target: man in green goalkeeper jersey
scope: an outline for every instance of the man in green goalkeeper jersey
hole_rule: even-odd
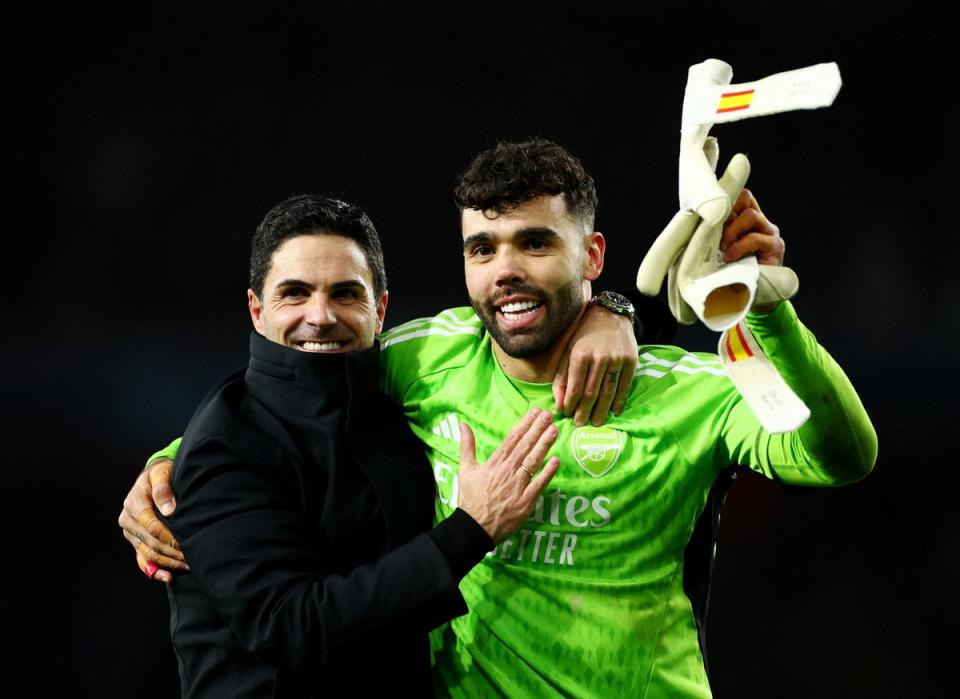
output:
[[[497,548],[460,583],[471,612],[435,636],[435,685],[439,694],[456,696],[701,697],[710,694],[684,574],[684,552],[720,470],[741,463],[771,478],[794,484],[835,485],[860,479],[871,470],[876,454],[876,435],[854,391],[840,369],[799,322],[790,303],[749,317],[749,326],[789,384],[809,404],[813,416],[796,434],[766,434],[732,385],[715,355],[688,353],[675,347],[644,347],[624,412],[598,428],[561,420],[553,452],[563,465],[524,527]],[[550,385],[563,347],[603,268],[605,239],[592,229],[596,198],[591,178],[565,149],[546,141],[501,145],[479,156],[461,177],[455,195],[461,209],[465,277],[473,308],[456,309],[395,328],[381,338],[385,390],[403,405],[417,434],[426,444],[439,488],[438,517],[448,516],[457,503],[458,421],[471,424],[481,455],[494,448],[505,429],[531,406],[551,406]],[[764,264],[781,264],[784,244],[749,192],[743,192],[723,235],[728,261],[755,253]]]
[[[773,435],[764,432],[727,377],[717,357],[664,346],[643,346],[624,410],[601,427],[558,420],[559,435],[551,451],[563,464],[524,527],[496,548],[460,584],[471,612],[434,634],[435,690],[444,697],[708,697],[710,691],[699,643],[685,552],[720,472],[737,463],[789,484],[837,485],[858,480],[871,470],[876,454],[876,436],[860,402],[845,376],[785,303],[747,317],[750,328],[783,377],[811,409],[811,419],[796,433]],[[513,423],[531,407],[552,407],[550,381],[557,370],[563,348],[591,297],[591,284],[602,273],[606,242],[592,227],[597,200],[592,179],[566,150],[547,141],[500,145],[478,156],[461,177],[455,195],[461,209],[465,276],[473,308],[454,309],[396,327],[381,337],[383,388],[403,406],[416,434],[425,442],[438,486],[437,518],[447,517],[456,507],[462,421],[473,427],[479,459],[490,453]],[[781,264],[784,243],[745,189],[724,229],[723,246],[728,261],[755,254],[763,264]],[[617,382],[620,378],[595,366],[589,381]]]

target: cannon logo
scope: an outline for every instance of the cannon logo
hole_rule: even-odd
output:
[[[585,426],[574,430],[572,437],[572,451],[577,462],[587,473],[596,478],[603,476],[616,462],[622,452],[626,437],[625,433],[606,427]]]

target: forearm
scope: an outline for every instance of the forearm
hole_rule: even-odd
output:
[[[877,436],[868,416],[854,388],[841,368],[817,342],[813,334],[800,323],[791,304],[785,301],[775,310],[765,314],[750,314],[747,318],[747,325],[786,382],[810,408],[811,416],[797,432],[782,436],[781,440],[770,440],[771,460],[784,462],[776,474],[785,480],[801,484],[843,484],[861,479],[872,470],[877,454]],[[787,465],[791,461],[801,462],[803,469],[792,469]],[[778,449],[784,453],[780,456],[775,453]]]

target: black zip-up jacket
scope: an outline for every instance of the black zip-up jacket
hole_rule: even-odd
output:
[[[169,590],[172,637],[178,659],[184,697],[312,697],[408,689],[412,697],[430,694],[428,629],[467,611],[457,587],[460,578],[493,547],[490,538],[463,510],[431,529],[435,486],[422,449],[399,410],[378,388],[378,350],[333,355],[298,352],[251,334],[249,369],[226,379],[203,402],[188,425],[172,473],[178,508],[167,521],[182,547],[192,571],[177,575]]]

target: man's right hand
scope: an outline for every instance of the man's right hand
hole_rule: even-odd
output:
[[[461,454],[459,476],[459,506],[483,527],[495,544],[499,544],[515,532],[527,518],[541,493],[550,482],[559,467],[559,459],[555,456],[537,473],[549,449],[557,437],[557,428],[552,423],[552,413],[533,408],[518,424],[484,464],[477,464],[474,435],[468,425],[461,423]]]
[[[162,569],[189,570],[183,554],[171,532],[158,518],[154,509],[156,505],[165,516],[174,512],[176,504],[170,483],[173,463],[168,459],[158,459],[138,477],[124,501],[124,507],[117,521],[125,537],[135,549],[138,566],[148,577],[166,583],[172,582],[172,573]],[[151,574],[147,569],[148,563],[161,568]]]

